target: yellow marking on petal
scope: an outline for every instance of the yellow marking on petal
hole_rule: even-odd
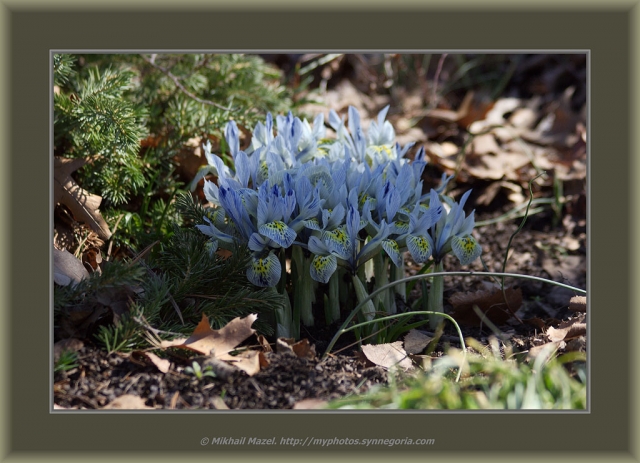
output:
[[[332,240],[344,246],[345,245],[349,242],[349,238],[347,232],[342,228],[338,228],[333,231],[331,231],[327,232],[327,236],[328,234]]]
[[[409,236],[407,239],[407,246],[414,260],[418,263],[426,262],[431,254],[431,247],[429,241],[425,237],[421,236]]]
[[[399,231],[402,233],[406,233],[407,232],[409,228],[409,224],[408,222],[400,221],[396,221],[394,222],[397,229]]]
[[[321,256],[316,256],[316,258],[314,258],[312,264],[313,262],[314,267],[319,273],[323,273],[325,268],[328,266],[331,260],[329,257]]]

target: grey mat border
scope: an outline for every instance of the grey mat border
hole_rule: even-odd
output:
[[[6,302],[3,344],[6,363],[3,391],[12,393],[5,401],[3,450],[26,455],[27,450],[44,450],[71,443],[71,447],[92,452],[125,448],[198,450],[197,433],[218,433],[221,425],[230,434],[260,435],[251,428],[280,429],[283,435],[296,435],[302,427],[347,437],[374,424],[395,434],[410,429],[410,437],[433,436],[442,444],[422,454],[423,458],[441,451],[476,450],[482,458],[489,456],[486,449],[511,451],[526,459],[525,451],[554,450],[572,451],[562,459],[577,457],[582,450],[618,451],[630,458],[631,437],[638,406],[629,387],[608,386],[614,401],[604,400],[597,392],[607,378],[593,374],[593,407],[590,415],[491,415],[473,416],[456,414],[344,415],[194,415],[167,416],[119,415],[78,417],[46,414],[48,393],[48,359],[35,353],[48,348],[47,327],[36,315],[47,311],[48,285],[43,256],[48,256],[47,145],[48,114],[44,114],[48,93],[46,52],[52,48],[128,48],[177,48],[205,48],[228,49],[238,47],[255,49],[257,42],[268,48],[291,48],[291,37],[295,37],[295,48],[332,49],[357,48],[390,49],[424,49],[481,48],[504,48],[506,37],[510,48],[587,48],[593,51],[592,186],[592,214],[599,219],[592,224],[592,279],[593,366],[615,379],[637,372],[630,361],[631,323],[625,333],[624,312],[630,308],[630,292],[635,274],[630,265],[629,247],[636,251],[629,239],[629,218],[634,216],[631,206],[623,204],[630,193],[630,122],[631,111],[629,93],[630,63],[637,64],[635,50],[629,40],[637,28],[637,9],[612,12],[603,7],[585,22],[591,28],[575,31],[569,39],[556,36],[584,23],[585,9],[557,13],[537,12],[509,19],[496,10],[457,15],[447,23],[445,13],[422,16],[416,13],[403,17],[340,14],[324,17],[317,12],[296,32],[289,30],[296,24],[283,13],[253,15],[236,17],[236,22],[225,22],[220,14],[208,17],[212,25],[204,44],[181,44],[198,39],[194,28],[206,26],[201,14],[193,18],[190,37],[167,34],[167,30],[181,30],[177,14],[101,14],[97,25],[70,11],[59,17],[41,8],[19,10],[11,5],[12,11],[4,10],[4,68],[2,101],[7,124],[1,124],[5,149],[5,193],[0,204],[8,219],[4,221],[2,249],[12,262],[2,281],[4,294],[11,292],[12,300]],[[122,45],[127,37],[107,35],[109,22],[135,27],[139,36]],[[337,30],[361,32],[346,40],[344,35],[314,36],[320,19],[331,23]],[[333,449],[331,455],[354,455],[357,449]],[[526,38],[535,23],[542,37]],[[626,64],[615,62],[616,54],[634,59]],[[396,454],[410,458],[413,453],[395,447]],[[224,456],[217,452],[200,454],[207,458]],[[388,32],[384,23],[403,25]],[[19,339],[31,339],[29,350]],[[490,436],[501,436],[499,446]],[[626,216],[611,209],[629,211]],[[32,333],[45,334],[40,341]],[[478,31],[478,22],[487,26]],[[57,23],[57,30],[46,29]],[[601,426],[613,422],[618,426]]]

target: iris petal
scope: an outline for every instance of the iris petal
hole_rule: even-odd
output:
[[[264,287],[274,287],[278,282],[281,275],[281,265],[279,260],[273,253],[269,253],[265,258],[253,258],[246,273],[250,282],[257,286]]]
[[[322,234],[322,238],[330,251],[336,254],[343,259],[348,259],[351,253],[352,243],[344,226],[343,226],[331,231],[327,231]]]
[[[462,237],[455,236],[452,238],[451,245],[453,252],[458,258],[463,266],[472,262],[481,255],[482,249],[475,239],[470,235],[467,235]]]
[[[426,262],[432,253],[433,249],[433,245],[429,236],[419,236],[409,235],[406,241],[408,250],[416,263],[421,263]]]
[[[284,248],[289,248],[297,236],[296,232],[289,227],[282,221],[273,221],[268,223],[261,225],[258,230],[260,234],[269,238]]]
[[[311,263],[310,270],[310,274],[312,278],[316,281],[323,283],[328,283],[331,276],[337,269],[337,260],[333,255],[325,256],[316,255]]]
[[[382,247],[397,267],[402,267],[402,257],[400,252],[398,243],[394,240],[390,239],[384,239],[381,244]]]

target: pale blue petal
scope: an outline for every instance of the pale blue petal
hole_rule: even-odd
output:
[[[325,137],[326,129],[324,126],[324,113],[319,113],[315,118],[313,124],[313,131],[314,137],[317,141]]]
[[[431,255],[433,250],[433,243],[431,238],[429,235],[419,236],[409,235],[406,240],[407,247],[411,255],[416,263],[423,263],[427,261]]]
[[[258,230],[260,234],[269,238],[284,248],[289,248],[297,236],[296,232],[289,227],[282,221],[272,221],[260,226]]]
[[[225,137],[231,153],[234,159],[234,161],[239,150],[239,134],[236,122],[235,121],[231,121],[227,123],[225,130]]]
[[[264,258],[253,258],[246,272],[248,280],[256,286],[265,287],[272,287],[276,285],[281,277],[281,265],[279,260],[273,253],[269,253],[269,255]]]
[[[402,267],[402,262],[403,260],[400,251],[398,243],[394,240],[390,239],[386,239],[382,241],[381,245],[384,250],[390,258],[394,264],[398,267]]]
[[[342,223],[345,216],[345,209],[342,204],[338,204],[331,212],[329,216],[328,221],[324,227],[330,229],[338,227]]]
[[[409,229],[409,222],[397,220],[395,222],[391,223],[391,233],[393,234],[402,235],[408,233]]]
[[[475,225],[474,212],[473,210],[465,219],[460,229],[457,233],[458,236],[470,235]]]
[[[247,188],[248,184],[251,174],[250,165],[248,157],[244,151],[240,151],[236,153],[235,159],[236,177],[242,187]]]
[[[395,188],[392,188],[386,198],[386,217],[389,222],[393,221],[394,218],[398,210],[401,205],[401,198],[399,194]]]
[[[329,255],[330,252],[326,245],[318,238],[315,236],[310,236],[308,243],[308,248],[311,253],[324,256]]]
[[[196,228],[201,232],[215,240],[219,240],[228,243],[233,243],[234,239],[232,236],[221,231],[213,224],[209,218],[205,216],[204,219],[207,225],[196,225]]]
[[[200,180],[204,178],[209,174],[211,173],[215,173],[214,169],[210,165],[206,165],[200,167],[194,178],[190,184],[190,191],[194,192],[197,187]]]
[[[343,259],[347,259],[351,256],[353,245],[352,241],[344,226],[331,231],[325,231],[322,235],[322,239],[330,251],[336,254]]]
[[[220,205],[218,197],[219,196],[218,187],[215,183],[207,180],[205,180],[204,184],[203,191],[207,200],[216,205]]]
[[[323,229],[319,222],[317,218],[312,218],[303,222],[305,227],[309,229],[316,230],[321,230]]]
[[[482,252],[482,248],[470,234],[462,237],[455,236],[452,238],[451,245],[453,252],[458,258],[462,265],[467,265],[472,262],[480,256]]]
[[[264,251],[267,247],[269,243],[269,239],[264,237],[257,233],[253,233],[249,239],[248,245],[249,249],[257,253]]]
[[[332,255],[326,256],[316,255],[313,259],[310,266],[310,274],[313,280],[323,283],[328,283],[331,276],[337,269],[337,259]]]

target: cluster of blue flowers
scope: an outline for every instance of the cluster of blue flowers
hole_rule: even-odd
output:
[[[240,151],[238,126],[232,121],[226,125],[225,136],[234,164],[235,172],[226,166],[220,157],[212,153],[210,142],[204,148],[209,165],[199,173],[194,183],[210,173],[217,175],[217,183],[205,180],[204,191],[206,197],[214,206],[213,213],[199,229],[211,238],[213,248],[230,247],[235,243],[248,246],[254,254],[246,275],[253,284],[264,287],[276,286],[283,271],[277,251],[298,245],[313,254],[309,273],[314,280],[325,284],[340,265],[352,272],[383,249],[395,265],[402,266],[402,254],[406,248],[417,263],[425,263],[432,255],[437,263],[451,250],[464,266],[480,256],[481,248],[471,234],[474,224],[473,212],[466,217],[463,210],[469,191],[456,203],[440,194],[449,179],[444,177],[440,188],[423,194],[421,176],[426,165],[424,148],[420,149],[411,163],[404,156],[413,144],[402,147],[395,142],[395,131],[386,118],[388,107],[383,109],[364,133],[357,110],[350,106],[347,125],[333,110],[329,116],[329,124],[336,134],[336,139],[327,139],[323,115],[317,116],[312,124],[291,115],[276,117],[276,136],[271,114],[254,128],[250,148]]]

